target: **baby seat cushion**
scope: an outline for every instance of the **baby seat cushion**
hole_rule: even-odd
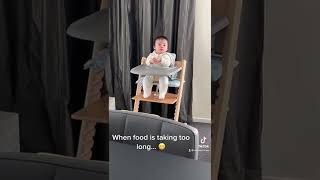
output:
[[[171,87],[180,87],[180,81],[181,80],[177,79],[178,72],[175,73],[169,76],[169,82],[168,86]],[[174,67],[175,66],[176,54],[172,53],[168,53],[171,58],[171,63],[170,67]]]
[[[85,70],[88,69],[92,69],[96,72],[98,72],[104,69],[106,65],[106,61],[109,60],[110,53],[110,49],[109,48],[105,48],[99,51],[96,51],[93,56],[92,59],[88,60],[83,66],[84,71]]]

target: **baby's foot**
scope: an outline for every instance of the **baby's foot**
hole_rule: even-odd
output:
[[[159,94],[159,99],[164,99],[165,98],[165,94]]]
[[[144,92],[143,95],[144,98],[148,98],[151,94],[151,93]]]

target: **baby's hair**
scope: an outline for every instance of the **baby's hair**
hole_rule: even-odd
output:
[[[161,40],[162,39],[167,41],[168,43],[168,38],[166,36],[162,35],[158,36],[154,39],[154,45],[157,40]]]

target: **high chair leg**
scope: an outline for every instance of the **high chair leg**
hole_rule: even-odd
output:
[[[139,112],[139,107],[140,101],[139,100],[135,100],[134,107],[134,112]]]
[[[179,121],[180,107],[180,102],[177,102],[175,108],[174,120],[177,121]]]

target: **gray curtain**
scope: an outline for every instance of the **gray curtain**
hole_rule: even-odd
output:
[[[180,120],[187,122],[192,122],[192,82],[193,62],[194,28],[194,0],[133,0],[129,1],[125,0],[111,0],[111,25],[112,29],[111,33],[113,37],[110,68],[108,72],[114,79],[113,83],[107,85],[112,87],[113,91],[110,95],[116,97],[116,105],[117,109],[132,109],[132,102],[131,98],[135,93],[137,76],[130,74],[130,69],[140,64],[141,57],[146,56],[153,50],[153,39],[159,35],[164,35],[168,37],[169,41],[169,51],[177,54],[177,59],[187,59],[186,82],[181,107]],[[161,106],[152,105],[144,102],[142,110],[146,112],[163,112],[159,115],[169,117],[173,115],[174,108],[163,105]],[[169,91],[175,91],[173,88]]]
[[[34,0],[32,8],[32,17],[34,26],[32,28],[34,37],[37,41],[33,42],[38,44],[33,50],[34,54],[39,54],[41,83],[43,88],[45,107],[50,125],[52,138],[55,145],[55,151],[62,153],[73,154],[72,144],[71,122],[69,118],[68,106],[69,98],[69,80],[66,42],[66,35],[65,31],[66,27],[65,20],[65,13],[64,0],[51,1],[49,0]]]
[[[9,53],[9,48],[10,44],[9,35],[10,34],[9,30],[7,26],[9,20],[9,16],[8,9],[6,2],[2,1],[0,3],[0,50],[1,54],[0,59],[0,81],[2,85],[0,87],[0,109],[3,110],[8,111],[12,110],[13,106],[14,98],[14,94],[13,89],[14,83],[12,80],[14,77],[11,69],[12,63],[9,59],[10,54]]]
[[[27,152],[50,152],[73,155],[73,147],[71,127],[67,107],[69,99],[68,72],[68,68],[66,56],[64,10],[64,0],[59,0],[55,1],[45,0],[19,1],[0,1],[1,27],[0,36],[1,40],[0,45],[1,52],[5,54],[1,56],[0,63],[0,68],[1,83],[5,83],[0,86],[1,93],[7,97],[0,96],[0,110],[14,111],[19,113],[20,123],[21,150]]]

